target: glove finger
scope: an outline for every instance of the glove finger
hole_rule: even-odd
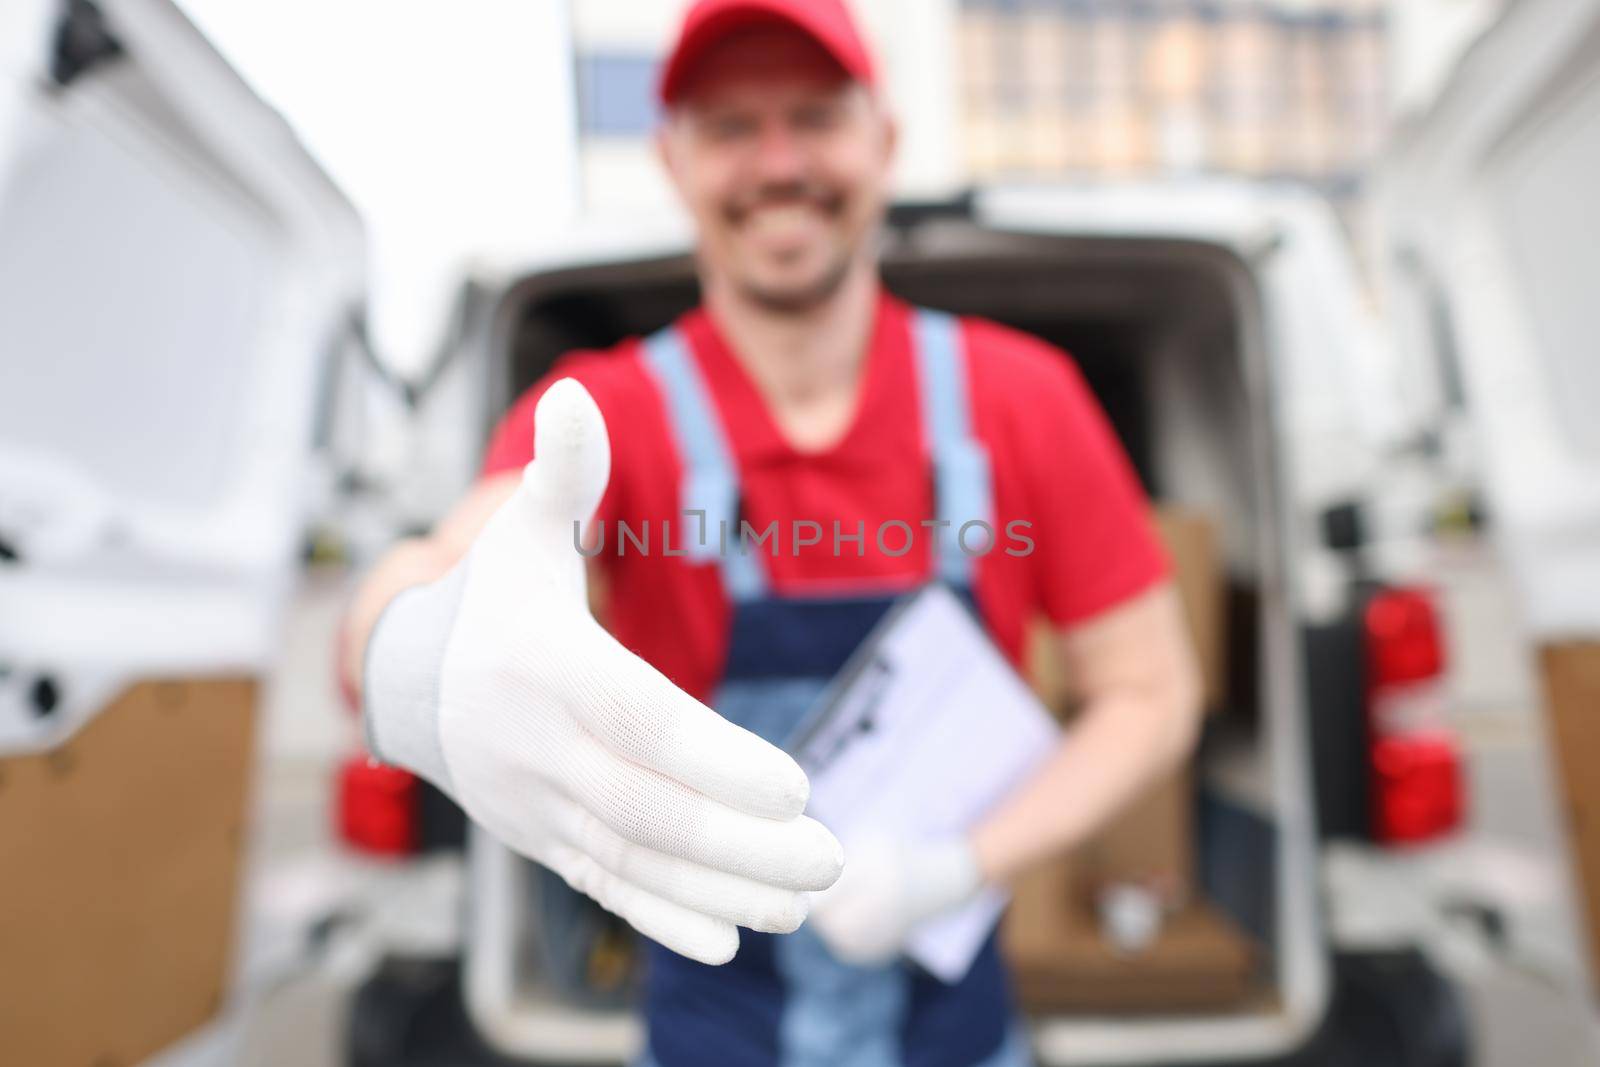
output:
[[[773,933],[791,933],[803,923],[809,910],[808,894],[782,889],[665,854],[631,842],[565,796],[554,795],[547,808],[549,829],[565,842],[590,856],[607,871],[647,892],[691,910],[755,930]]]
[[[801,767],[784,751],[731,722],[671,683],[663,674],[610,638],[597,664],[596,699],[575,710],[580,719],[613,750],[734,809],[765,818],[786,820],[802,813],[809,796],[809,783]]]
[[[721,804],[660,773],[610,753],[591,735],[577,730],[566,761],[556,771],[566,792],[628,841],[711,868],[789,890],[819,890],[835,882],[843,865],[843,851],[836,839],[821,824],[803,815],[786,821],[762,818]]]
[[[732,959],[740,945],[737,930],[730,922],[708,916],[663,899],[607,871],[590,856],[568,846],[559,845],[550,848],[549,863],[572,888],[589,896],[607,910],[621,917],[642,935],[679,954],[709,965],[721,965]]]
[[[534,460],[525,467],[520,493],[527,517],[543,534],[557,538],[552,543],[576,552],[572,544],[572,523],[588,521],[599,505],[610,476],[610,444],[605,421],[591,394],[575,379],[563,378],[550,385],[538,402],[535,412]]]

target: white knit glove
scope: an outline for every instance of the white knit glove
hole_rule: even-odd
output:
[[[850,862],[835,886],[814,898],[811,923],[833,954],[841,961],[861,965],[883,964],[901,954],[916,926],[968,901],[982,885],[975,853],[963,837],[924,842],[910,842],[866,839],[850,841]]]
[[[591,396],[574,380],[561,380],[548,389],[536,410],[536,459],[526,467],[520,488],[491,518],[460,564],[438,582],[404,591],[384,611],[369,643],[364,670],[364,710],[370,749],[379,759],[416,771],[453,797],[477,823],[514,850],[542,863],[655,941],[703,963],[726,963],[738,948],[736,924],[763,931],[792,932],[807,916],[807,893],[833,884],[843,865],[842,849],[827,829],[803,815],[810,783],[791,757],[693,699],[611,637],[587,609],[584,561],[576,547],[575,522],[590,520],[608,481],[611,454],[604,422]]]

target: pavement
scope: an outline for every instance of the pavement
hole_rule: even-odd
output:
[[[446,856],[418,866],[376,861],[352,855],[335,840],[329,803],[335,767],[357,738],[354,725],[332,696],[331,636],[349,587],[344,574],[314,573],[295,604],[283,669],[269,687],[235,992],[220,1020],[149,1062],[156,1067],[207,1067],[214,1065],[333,1067],[342,1063],[343,1027],[351,995],[387,945],[442,952],[457,942],[463,879],[460,861]],[[1467,829],[1445,843],[1403,853],[1347,846],[1331,849],[1323,862],[1331,929],[1343,945],[1422,944],[1436,967],[1458,980],[1468,1005],[1478,1067],[1587,1067],[1600,1062],[1600,1022],[1586,969],[1542,720],[1527,678],[1505,680],[1507,658],[1493,674],[1494,686],[1476,684],[1457,701],[1457,717],[1471,778],[1471,812]],[[1503,592],[1481,574],[1481,561],[1452,595],[1463,653],[1478,645],[1504,652]]]

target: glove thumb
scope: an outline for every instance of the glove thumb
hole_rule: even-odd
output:
[[[520,492],[528,519],[542,538],[550,538],[552,545],[564,544],[575,551],[574,523],[587,523],[596,511],[608,483],[610,468],[610,445],[604,418],[589,392],[575,379],[563,378],[550,385],[536,406],[534,458],[525,468]]]

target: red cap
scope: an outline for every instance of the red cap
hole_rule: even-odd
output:
[[[874,82],[873,61],[843,0],[697,0],[686,12],[677,38],[663,65],[657,95],[668,106],[676,101],[690,72],[711,46],[736,29],[763,22],[779,22],[793,27],[816,41],[853,79],[869,86]]]

